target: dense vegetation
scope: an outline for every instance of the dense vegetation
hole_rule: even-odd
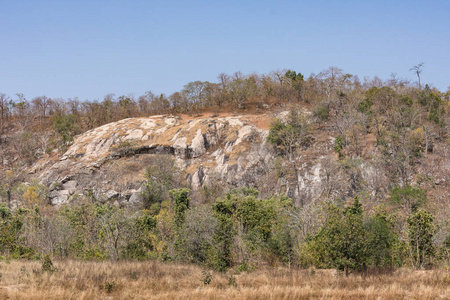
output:
[[[15,100],[0,94],[1,195],[0,218],[0,251],[4,257],[24,258],[40,258],[42,254],[83,259],[155,259],[196,263],[221,271],[234,267],[242,271],[261,265],[285,264],[291,266],[333,268],[345,271],[408,266],[419,268],[448,264],[450,260],[450,219],[447,175],[450,145],[448,131],[450,123],[449,92],[442,92],[428,86],[415,85],[394,76],[386,82],[377,79],[360,81],[358,77],[343,73],[339,68],[331,68],[321,73],[307,78],[291,70],[264,75],[220,74],[218,83],[196,81],[187,84],[184,89],[169,96],[155,96],[150,92],[136,99],[126,96],[107,95],[103,101],[80,101],[76,99],[50,99],[44,96],[33,98],[29,103],[20,93]],[[149,167],[143,195],[143,208],[132,210],[107,203],[101,205],[88,190],[82,205],[53,208],[47,204],[48,187],[34,181],[25,182],[25,167],[56,149],[63,150],[70,144],[76,134],[109,122],[130,117],[166,113],[170,114],[233,111],[255,113],[283,109],[287,107],[307,107],[313,114],[305,114],[294,108],[284,119],[276,119],[270,129],[268,140],[278,150],[279,160],[274,165],[273,176],[286,181],[297,180],[297,157],[314,143],[314,136],[325,132],[335,137],[334,144],[337,159],[328,159],[326,181],[320,198],[309,202],[299,201],[290,195],[261,193],[251,187],[240,189],[219,189],[214,185],[195,192],[178,179],[176,167],[167,172],[160,172],[157,163]],[[361,167],[369,163],[375,175],[372,182],[362,180]],[[366,152],[372,137],[375,156]],[[10,207],[13,198],[21,202],[18,208]],[[168,157],[163,165],[174,166]]]
[[[6,256],[16,258],[38,258],[44,253],[62,257],[86,259],[159,259],[163,261],[179,261],[195,263],[221,271],[234,267],[243,272],[259,265],[274,266],[280,263],[292,266],[327,268],[335,268],[345,271],[348,275],[349,270],[365,270],[369,268],[393,268],[407,265],[418,268],[440,264],[449,260],[449,237],[440,245],[433,240],[438,227],[432,215],[422,208],[414,209],[406,221],[407,225],[399,232],[396,226],[401,218],[395,212],[390,214],[381,206],[370,212],[364,211],[357,197],[349,206],[336,203],[309,204],[302,207],[294,207],[290,199],[284,196],[260,199],[255,189],[232,190],[223,197],[207,204],[194,206],[190,204],[189,190],[183,188],[170,190],[171,199],[162,201],[157,209],[132,211],[107,204],[86,204],[81,206],[63,207],[56,211],[48,207],[38,207],[22,208],[12,211],[3,205],[0,210],[1,214],[0,251]]]

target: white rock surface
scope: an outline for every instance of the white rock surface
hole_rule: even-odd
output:
[[[117,201],[122,204],[137,206],[141,201],[142,184],[145,179],[142,175],[145,171],[146,165],[141,163],[140,157],[149,157],[162,154],[175,155],[176,164],[187,170],[191,185],[195,189],[210,184],[212,178],[219,178],[222,185],[235,187],[265,184],[261,179],[264,174],[272,171],[276,154],[273,146],[266,142],[268,130],[255,127],[239,116],[210,118],[201,118],[189,121],[174,117],[155,116],[148,118],[135,118],[107,124],[78,136],[62,158],[39,174],[41,181],[48,183],[59,182],[63,184],[60,190],[52,191],[50,197],[52,204],[57,205],[67,202],[72,194],[85,194],[92,190],[100,201]],[[298,176],[295,186],[290,186],[286,180],[279,179],[278,188],[283,187],[297,197],[317,197],[320,193],[320,188],[323,176],[320,158],[309,159],[309,163],[299,163],[297,172]],[[121,182],[120,194],[116,183],[105,180],[112,175],[110,166],[116,164],[129,164],[128,159],[139,161],[134,164],[136,176],[128,177]]]

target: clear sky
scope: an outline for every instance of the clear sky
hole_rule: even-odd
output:
[[[82,100],[102,99],[108,93],[138,96],[149,90],[169,94],[179,90],[188,82],[198,80],[216,82],[217,75],[222,72],[231,74],[235,71],[265,73],[279,69],[291,68],[307,76],[335,66],[360,77],[376,75],[387,80],[392,72],[406,79],[417,80],[409,68],[424,61],[422,81],[445,91],[450,84],[450,1],[410,1],[262,1],[190,1],[38,0],[0,0],[0,91],[13,97],[16,92],[24,93],[27,99],[42,95],[50,97],[78,97]]]

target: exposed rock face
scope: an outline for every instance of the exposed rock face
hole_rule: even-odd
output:
[[[170,155],[176,158],[176,163],[186,172],[188,180],[194,189],[210,184],[213,180],[232,187],[249,186],[272,189],[266,176],[272,171],[276,154],[273,146],[265,142],[269,131],[257,125],[257,119],[262,116],[237,116],[201,118],[191,120],[167,116],[154,116],[147,118],[136,118],[123,120],[96,128],[76,137],[73,144],[61,158],[50,167],[48,161],[37,163],[31,171],[38,173],[40,181],[51,187],[50,202],[55,205],[66,203],[81,196],[92,197],[102,202],[108,201],[134,205],[138,205],[140,201],[140,194],[148,159],[161,154]],[[332,149],[332,143],[326,144],[324,149],[317,150],[316,156],[308,158],[308,162],[298,163],[298,181],[293,185],[278,179],[277,191],[270,190],[271,193],[283,191],[294,197],[314,197],[318,192],[317,185],[321,180],[321,171],[320,162],[324,151]]]

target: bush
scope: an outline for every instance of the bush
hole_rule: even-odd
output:
[[[102,286],[104,290],[108,293],[109,293],[113,292],[116,287],[116,283],[113,281],[108,281],[106,282],[105,282],[103,286]]]
[[[42,268],[41,266],[42,272],[54,273],[53,272],[57,270],[56,269],[54,266],[52,261],[49,255],[45,255],[42,263]]]
[[[202,275],[202,280],[204,285],[209,285],[211,282],[213,278],[212,273],[206,270],[203,270]]]

